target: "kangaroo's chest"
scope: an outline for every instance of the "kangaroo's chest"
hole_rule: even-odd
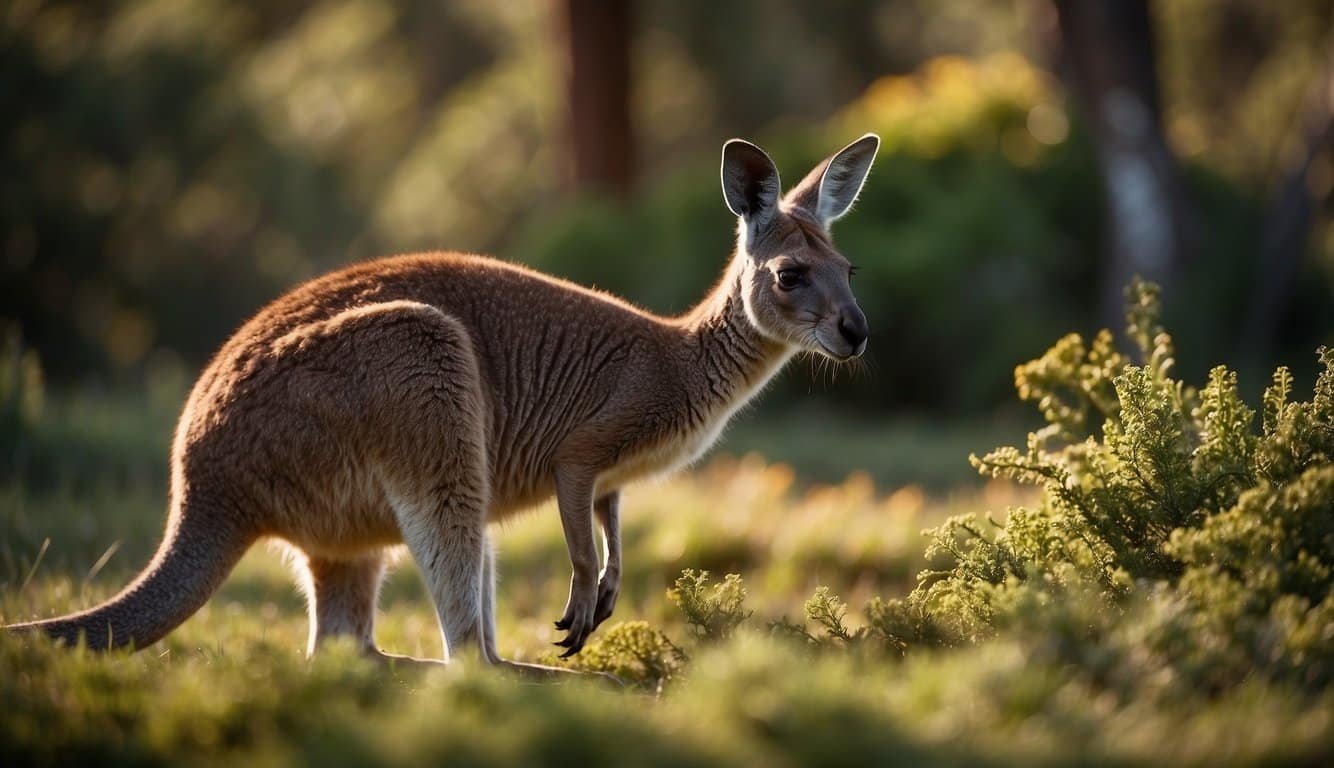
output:
[[[634,481],[668,474],[692,463],[704,455],[714,444],[722,433],[730,413],[712,419],[700,427],[665,437],[630,453],[615,464],[603,471],[598,477],[597,488],[599,492],[614,490]]]
[[[718,439],[730,414],[721,414],[697,428],[668,432],[633,446],[598,474],[595,490],[599,495],[622,487],[634,481],[668,474],[691,463],[703,455]],[[531,476],[511,471],[496,476],[491,516],[493,520],[505,519],[522,510],[536,506],[550,499],[555,491],[553,466]],[[505,458],[502,454],[499,465],[506,466]]]
[[[636,481],[669,474],[698,460],[714,446],[735,412],[748,402],[786,361],[790,353],[775,356],[749,380],[729,393],[730,397],[711,401],[701,395],[699,386],[682,393],[681,402],[659,400],[645,406],[643,419],[624,421],[618,419],[605,432],[610,463],[597,474],[595,492],[601,495]],[[530,412],[542,415],[542,423],[514,420],[514,414],[497,414],[496,420],[506,426],[503,440],[493,445],[493,469],[495,476],[493,519],[505,517],[548,500],[554,492],[554,469],[548,457],[558,453],[563,437],[580,431],[586,423],[583,419],[600,417],[596,408],[567,423],[549,424],[550,414],[576,412],[577,408],[565,407],[559,397]]]

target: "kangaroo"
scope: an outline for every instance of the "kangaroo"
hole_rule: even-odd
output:
[[[621,571],[619,491],[626,483],[686,465],[706,451],[732,416],[799,350],[845,362],[864,353],[868,324],[850,288],[851,264],[832,246],[828,227],[855,203],[880,144],[870,133],[823,161],[784,197],[773,160],[756,145],[733,138],[722,149],[721,180],[726,205],[739,219],[736,249],[715,288],[681,317],[657,317],[622,300],[501,261],[457,253],[410,254],[353,265],[298,286],[260,311],[230,338],[203,371],[184,406],[172,445],[169,507],[162,544],[145,570],[117,596],[84,612],[9,627],[99,649],[153,644],[201,608],[253,543],[262,538],[284,539],[297,553],[311,620],[307,654],[332,637],[349,636],[369,655],[390,659],[374,642],[374,613],[389,548],[404,544],[422,574],[437,613],[445,659],[474,643],[485,663],[545,674],[556,670],[504,660],[496,650],[494,569],[487,527],[555,495],[572,568],[568,600],[559,622],[565,657],[575,654],[617,605]],[[603,538],[601,561],[593,523]]]

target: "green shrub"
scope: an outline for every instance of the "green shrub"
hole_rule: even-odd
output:
[[[609,673],[625,683],[651,691],[661,691],[665,685],[680,673],[686,661],[686,654],[662,632],[642,620],[617,623],[604,631],[577,655],[569,659],[564,665],[575,670]],[[562,664],[561,660],[553,653],[543,659],[545,664]]]
[[[709,572],[686,569],[676,581],[675,587],[668,592],[668,599],[681,610],[688,625],[697,638],[711,640],[721,640],[730,637],[738,626],[752,615],[743,608],[747,592],[741,577],[736,574],[726,574],[724,581],[708,589]]]
[[[932,530],[929,554],[945,556],[949,567],[923,573],[908,602],[963,637],[985,637],[1005,627],[1040,635],[1068,626],[1082,655],[1095,648],[1103,659],[1143,652],[1205,691],[1237,683],[1255,672],[1319,689],[1334,676],[1334,597],[1330,587],[1334,562],[1334,350],[1320,349],[1321,372],[1310,402],[1289,402],[1292,375],[1280,368],[1264,398],[1261,430],[1253,431],[1254,413],[1238,396],[1235,373],[1216,367],[1201,390],[1172,378],[1173,342],[1158,324],[1158,299],[1155,287],[1138,282],[1129,288],[1128,334],[1138,349],[1140,364],[1131,364],[1104,330],[1087,348],[1078,336],[1065,337],[1040,358],[1015,370],[1020,398],[1036,402],[1048,426],[1030,435],[1026,449],[1002,448],[972,461],[982,473],[1042,488],[1037,506],[1011,510],[1002,522],[961,515]]]

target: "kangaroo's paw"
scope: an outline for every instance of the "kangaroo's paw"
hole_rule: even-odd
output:
[[[620,578],[618,573],[607,571],[603,575],[599,583],[597,599],[594,615],[593,629],[595,629],[608,619],[612,614],[616,605],[620,589]]]
[[[597,583],[591,581],[585,585],[577,582],[572,582],[571,589],[564,616],[555,623],[556,629],[567,630],[567,637],[554,643],[567,649],[560,658],[568,658],[578,653],[583,647],[596,625],[595,616],[599,596]]]

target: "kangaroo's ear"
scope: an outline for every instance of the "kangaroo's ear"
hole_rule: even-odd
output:
[[[769,225],[777,211],[781,189],[778,171],[770,157],[756,145],[740,139],[731,139],[723,145],[721,165],[721,179],[724,196],[728,208],[744,221],[748,236],[752,237]]]
[[[817,166],[795,187],[790,191],[786,199],[789,205],[802,208],[815,216],[826,228],[834,221],[846,214],[858,197],[878,150],[880,138],[872,133],[868,133],[845,147]]]

